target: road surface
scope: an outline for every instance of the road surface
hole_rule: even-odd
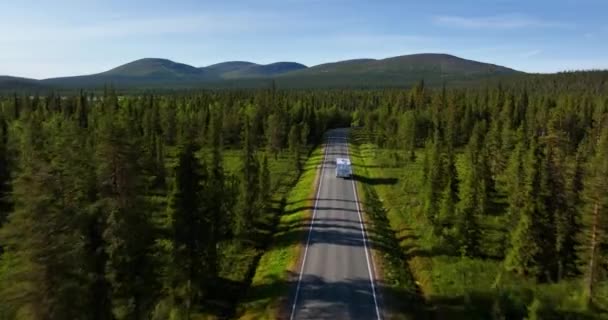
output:
[[[348,132],[345,128],[329,131],[326,137],[325,159],[322,165],[313,214],[307,237],[303,256],[296,284],[290,298],[290,319],[379,319],[381,315],[374,278],[373,262],[369,245],[364,228],[355,187],[354,180],[335,177],[335,159],[338,157],[349,158],[347,140]]]

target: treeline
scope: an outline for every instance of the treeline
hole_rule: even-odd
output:
[[[149,95],[118,97],[110,88],[101,96],[88,95],[31,97],[15,95],[0,99],[0,289],[0,319],[188,319],[204,310],[206,301],[216,299],[221,293],[221,266],[232,262],[220,261],[230,254],[237,256],[248,246],[258,246],[254,233],[257,220],[270,205],[274,177],[268,166],[279,153],[293,158],[293,170],[299,170],[301,159],[310,146],[319,143],[326,128],[348,125],[350,117],[344,97],[336,94],[326,96],[274,91],[174,94],[161,96]],[[240,150],[240,167],[232,172],[223,167],[225,150]]]
[[[409,90],[284,91],[274,90],[176,93],[117,96],[110,88],[102,95],[89,94],[33,96],[9,95],[0,99],[0,318],[53,319],[184,319],[203,311],[223,291],[222,267],[233,263],[248,247],[261,246],[254,231],[259,218],[271,204],[271,182],[277,179],[269,164],[287,154],[296,172],[302,168],[301,160],[312,145],[319,143],[326,128],[360,125],[378,146],[398,150],[394,162],[421,161],[424,174],[420,217],[439,246],[458,256],[502,260],[505,272],[542,283],[581,278],[587,301],[592,302],[608,273],[608,195],[608,95],[605,91],[605,72],[528,77],[524,81],[466,89],[428,89],[422,83]],[[497,216],[504,232],[496,242],[487,228],[487,222]],[[225,153],[237,150],[240,160],[237,170],[225,170]]]
[[[605,79],[591,73],[529,77],[524,82],[473,89],[456,89],[430,90],[421,83],[407,93],[393,96],[392,100],[379,103],[378,107],[357,109],[354,118],[376,145],[396,150],[394,162],[420,161],[423,166],[420,219],[425,222],[436,243],[450,254],[476,258],[503,260],[504,271],[540,283],[552,283],[572,279],[582,279],[581,289],[587,303],[593,303],[598,287],[607,280],[608,262],[608,93],[597,89],[604,87]],[[487,221],[498,221],[502,223],[499,227],[505,232],[498,241],[493,241]]]

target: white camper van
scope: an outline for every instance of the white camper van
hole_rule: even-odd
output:
[[[352,175],[352,170],[350,160],[346,158],[336,158],[336,177],[346,178],[350,178]]]

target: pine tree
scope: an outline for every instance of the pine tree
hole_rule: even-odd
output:
[[[288,136],[288,146],[290,153],[295,154],[296,150],[300,148],[300,135],[299,137],[300,131],[298,125],[292,125],[291,127]]]
[[[502,183],[504,190],[507,195],[508,204],[507,213],[513,223],[515,221],[519,218],[519,210],[523,207],[525,199],[524,182],[525,184],[524,157],[526,146],[522,140],[516,146],[509,158],[507,166],[503,174],[497,179]]]
[[[487,159],[484,155],[485,151],[483,147],[483,130],[480,125],[476,125],[474,129],[466,149],[465,153],[462,173],[460,179],[459,191],[458,216],[456,226],[456,230],[457,238],[460,243],[460,251],[467,256],[473,256],[479,253],[479,249],[481,233],[479,222],[480,218],[486,214],[488,202],[488,190],[484,180],[488,178],[489,172],[483,168],[487,165]]]
[[[306,147],[309,141],[310,129],[310,128],[309,124],[305,122],[300,125],[300,128],[301,130],[299,135],[301,140],[300,141],[301,145],[304,147]]]
[[[223,165],[223,155],[222,151],[223,145],[222,133],[223,123],[223,111],[220,105],[216,104],[210,110],[210,119],[208,139],[211,146],[211,160],[208,167],[209,171],[207,185],[207,190],[206,194],[209,200],[207,205],[211,219],[210,223],[211,229],[210,234],[208,255],[209,272],[214,277],[218,275],[217,264],[218,257],[217,250],[217,244],[223,235],[229,232],[228,227],[231,223],[228,216],[227,200],[228,196],[225,184],[225,175]]]
[[[586,169],[586,175],[584,179],[584,187],[583,196],[584,204],[583,225],[584,229],[582,245],[579,254],[583,263],[582,270],[585,276],[584,283],[584,293],[585,297],[589,303],[593,303],[596,293],[596,285],[600,282],[601,268],[601,263],[605,258],[607,253],[601,248],[607,245],[606,236],[608,233],[607,213],[608,207],[608,198],[605,191],[608,190],[608,168],[608,127],[604,126],[595,144],[595,149]]]
[[[456,204],[458,201],[458,182],[455,163],[454,155],[450,148],[447,149],[444,155],[442,168],[444,173],[442,178],[444,186],[441,194],[438,221],[444,228],[450,227],[454,223]],[[436,225],[437,229],[440,225]]]
[[[150,307],[152,294],[151,288],[155,286],[153,275],[154,270],[151,266],[148,251],[152,242],[151,231],[145,208],[145,203],[141,195],[142,171],[138,162],[140,155],[138,145],[131,140],[124,120],[108,118],[100,125],[99,139],[96,152],[99,195],[98,205],[103,212],[106,227],[103,233],[106,253],[108,257],[106,265],[106,278],[110,285],[113,314],[116,319],[143,319]]]
[[[242,134],[242,167],[240,171],[239,191],[235,211],[234,224],[234,232],[237,238],[244,239],[252,230],[256,216],[257,208],[256,206],[258,197],[258,162],[256,158],[249,117],[247,117],[244,122]]]
[[[399,126],[398,125],[399,130],[398,139],[401,143],[401,147],[407,156],[407,158],[411,161],[415,160],[416,134],[416,120],[414,111],[405,111],[405,114],[401,118]]]
[[[177,130],[176,109],[175,100],[172,100],[168,106],[161,108],[162,112],[161,117],[161,123],[163,135],[165,139],[164,143],[167,145],[172,146],[177,142],[178,135]]]
[[[485,143],[488,150],[489,155],[488,162],[489,167],[493,176],[496,177],[500,176],[503,172],[507,165],[504,160],[508,159],[508,154],[503,154],[501,131],[501,127],[499,122],[496,120],[491,122],[489,130],[485,139]]]
[[[260,167],[259,186],[259,198],[258,203],[260,203],[261,207],[266,207],[270,203],[272,191],[271,180],[271,174],[269,169],[268,160],[265,154],[262,159]]]
[[[8,124],[1,113],[0,116],[0,228],[5,221],[11,209],[9,196],[10,190],[10,173],[9,169],[8,138]],[[0,253],[2,250],[0,246]]]
[[[13,184],[14,211],[10,214],[8,222],[2,229],[0,235],[1,244],[16,266],[9,270],[8,283],[2,284],[0,301],[9,303],[13,309],[29,312],[29,317],[36,319],[64,319],[77,318],[88,309],[87,291],[89,284],[85,279],[86,257],[84,248],[82,222],[86,214],[87,167],[80,164],[77,152],[84,142],[76,133],[75,125],[56,116],[44,124],[37,114],[30,114],[20,123],[17,132],[18,138],[19,158],[17,170]]]
[[[88,101],[86,96],[83,92],[82,90],[81,90],[78,97],[77,96],[76,114],[76,118],[77,116],[79,126],[83,128],[87,128],[88,126]]]
[[[297,172],[301,171],[302,164],[300,160],[301,146],[300,147],[301,137],[299,136],[300,130],[298,125],[292,125],[288,137],[288,142],[289,150],[293,158],[294,166]]]
[[[519,274],[531,276],[541,280],[550,280],[555,266],[555,239],[551,229],[553,225],[550,214],[546,205],[548,195],[546,169],[545,171],[546,159],[541,154],[537,143],[533,140],[523,162],[524,176],[524,185],[516,189],[516,193],[523,193],[521,203],[515,202],[512,211],[519,209],[518,223],[511,237],[511,246],[505,259],[506,268]]]
[[[204,289],[208,275],[207,256],[207,246],[206,241],[209,237],[211,221],[204,215],[208,212],[203,199],[203,182],[205,178],[202,174],[206,173],[205,168],[201,167],[195,155],[195,149],[194,144],[190,141],[184,143],[180,148],[178,164],[175,170],[175,177],[171,193],[169,197],[169,204],[168,211],[172,221],[173,241],[173,264],[171,268],[171,281],[173,292],[173,303],[176,308],[183,310],[187,319],[192,312],[195,304],[199,301],[204,294]]]
[[[544,166],[548,194],[545,197],[545,204],[549,215],[548,220],[553,221],[546,228],[547,232],[554,233],[555,243],[555,249],[556,269],[554,273],[559,281],[565,276],[574,274],[575,270],[576,253],[575,251],[576,241],[575,237],[578,230],[577,222],[576,201],[576,194],[571,194],[571,192],[578,193],[579,190],[569,189],[567,183],[569,176],[569,169],[567,166],[563,148],[565,144],[565,140],[560,133],[555,133],[545,138],[544,158],[546,159]]]
[[[532,203],[525,202],[523,206],[520,208],[520,212],[515,230],[511,233],[511,246],[505,258],[505,265],[507,269],[522,275],[539,276],[542,271],[538,267],[536,259],[540,252],[541,248],[537,242],[538,234],[534,231],[535,225],[533,218],[534,212]]]
[[[276,159],[278,153],[282,147],[283,139],[283,130],[280,116],[276,114],[272,114],[267,118],[266,123],[265,131],[267,147],[269,151]],[[249,122],[248,126],[252,126]],[[248,130],[252,130],[249,127]]]
[[[425,164],[424,187],[423,193],[424,197],[424,212],[429,222],[430,222],[434,227],[437,219],[439,208],[439,199],[441,199],[441,193],[443,190],[443,178],[444,170],[442,166],[441,154],[439,142],[437,141],[427,142],[427,152],[425,158]]]
[[[536,185],[537,189],[534,194],[532,200],[535,204],[536,232],[539,233],[539,243],[541,247],[541,251],[538,257],[538,262],[542,271],[541,280],[546,281],[554,281],[558,268],[557,248],[564,250],[565,241],[558,242],[557,236],[566,236],[559,233],[556,227],[560,226],[558,218],[564,215],[562,210],[567,209],[567,205],[563,188],[563,182],[559,174],[553,174],[553,164],[554,151],[547,151],[547,147],[544,152],[542,146],[538,146],[536,151],[538,160],[537,168],[539,179]]]

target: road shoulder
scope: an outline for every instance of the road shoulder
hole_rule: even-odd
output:
[[[303,254],[303,250],[308,232],[307,226],[312,214],[312,209],[320,177],[319,170],[323,160],[325,148],[324,144],[314,149],[304,165],[304,169],[297,182],[288,195],[271,245],[261,258],[252,281],[249,291],[245,299],[241,302],[237,314],[239,319],[288,319],[291,309],[288,301],[297,277]]]
[[[419,293],[416,283],[409,269],[406,256],[401,249],[395,233],[391,228],[386,216],[384,207],[372,183],[373,179],[367,169],[368,165],[360,154],[357,142],[349,138],[349,148],[353,165],[355,183],[358,195],[373,256],[376,286],[380,300],[383,319],[414,319],[427,318],[424,306],[424,300]]]

